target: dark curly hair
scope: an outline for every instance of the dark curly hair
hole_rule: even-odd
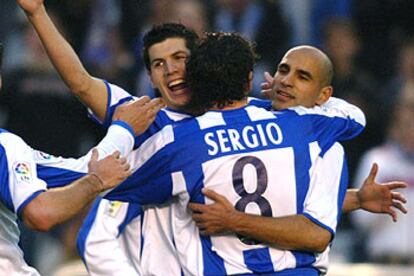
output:
[[[162,42],[169,38],[183,38],[186,42],[186,46],[191,52],[197,43],[199,38],[197,34],[193,30],[188,28],[181,24],[177,23],[163,23],[165,24],[156,25],[151,28],[145,35],[143,39],[143,45],[144,43],[143,52],[142,51],[145,65],[147,70],[150,71],[150,67],[149,48],[155,44]]]
[[[226,106],[242,99],[246,97],[246,92],[249,82],[249,74],[252,72],[256,56],[252,45],[238,33],[228,33],[219,32],[215,33],[207,33],[196,48],[194,48],[186,67],[186,80],[189,87],[194,92],[192,98],[186,107],[194,114],[200,114],[215,106],[221,109]]]

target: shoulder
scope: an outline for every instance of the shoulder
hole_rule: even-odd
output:
[[[15,152],[19,152],[21,148],[30,148],[24,141],[23,139],[16,135],[3,129],[0,129],[0,144],[4,150],[8,151],[9,150]]]

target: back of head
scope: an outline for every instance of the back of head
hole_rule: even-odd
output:
[[[143,39],[144,46],[143,49],[143,56],[146,68],[149,72],[150,68],[150,63],[149,50],[153,45],[164,41],[170,38],[183,38],[186,42],[186,47],[191,51],[195,46],[199,38],[197,34],[192,30],[179,23],[163,23],[165,24],[157,25],[153,26],[145,35]]]
[[[198,46],[194,48],[186,67],[186,76],[187,84],[193,92],[193,96],[188,105],[188,109],[196,113],[201,113],[213,107],[221,109],[232,103],[243,99],[247,96],[250,78],[250,73],[253,69],[255,59],[255,55],[251,44],[239,34],[218,32],[219,33],[207,33]]]

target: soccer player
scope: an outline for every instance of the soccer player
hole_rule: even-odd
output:
[[[322,89],[329,89],[331,73],[324,69],[329,61],[328,57],[318,49],[307,46],[301,46],[290,49],[285,55],[279,65],[274,77],[265,76],[268,82],[264,84],[265,92],[271,97],[274,109],[278,110],[300,105],[310,107],[323,102],[318,102],[317,97]],[[193,203],[189,205],[194,212],[193,216],[203,234],[208,235],[223,233],[228,231],[250,236],[268,243],[276,242],[278,238],[273,230],[273,221],[267,218],[256,216],[248,215],[235,209],[226,198],[212,191],[205,190],[204,194],[216,202],[210,205],[204,205]],[[396,181],[381,184],[375,183],[375,177],[379,167],[374,164],[368,177],[360,190],[349,189],[347,193],[348,201],[343,208],[343,212],[349,212],[360,208],[375,213],[385,213],[390,215],[393,221],[397,221],[397,214],[393,207],[405,213],[407,209],[401,204],[406,202],[405,198],[399,193],[391,190],[407,187],[405,183]],[[335,165],[336,159],[322,158],[323,176],[334,184],[338,180],[342,169]],[[336,147],[343,151],[341,144],[336,144]]]
[[[323,252],[332,238],[346,189],[345,183],[326,183],[318,179],[317,168],[321,156],[339,139],[350,139],[362,131],[365,118],[360,110],[342,101],[336,101],[335,105],[343,108],[320,108],[308,109],[301,107],[274,113],[247,104],[247,95],[251,87],[254,57],[249,44],[237,34],[214,33],[209,35],[194,49],[187,65],[187,82],[195,92],[190,101],[190,110],[203,112],[210,110],[202,116],[167,126],[146,141],[154,141],[151,149],[145,148],[145,143],[138,149],[144,151],[146,158],[137,161],[134,167],[138,168],[130,178],[106,196],[110,199],[119,199],[144,204],[160,204],[172,198],[180,200],[173,208],[174,218],[173,223],[175,243],[184,273],[190,275],[223,275],[236,274],[286,272],[292,271],[317,275],[326,269],[323,256],[327,254],[318,255],[282,248],[304,249],[313,252]],[[202,203],[206,200],[201,191],[204,187],[223,193],[238,210],[245,211],[249,209],[278,221],[277,231],[280,238],[277,246],[269,246],[248,238],[231,234],[208,237],[200,236],[187,209],[187,202],[192,201]]]
[[[109,84],[105,86],[102,81],[90,77],[84,69],[72,71],[71,70],[79,68],[80,62],[71,50],[69,45],[63,40],[54,28],[50,26],[50,20],[45,20],[45,12],[41,5],[42,0],[35,5],[30,5],[32,1],[18,1],[26,11],[31,21],[38,31],[41,38],[52,60],[55,64],[66,82],[71,88],[83,101],[87,105],[92,108],[100,119],[111,118],[108,114],[112,111],[106,112],[106,107],[117,103],[123,97],[128,97],[128,94],[124,93],[118,88]],[[184,40],[173,44],[176,48],[171,48],[171,42],[178,42],[174,39],[167,42],[169,43],[158,43],[162,48],[158,47],[154,47],[152,53],[146,57],[150,59],[152,55],[162,55],[154,59],[154,70],[149,70],[151,78],[155,87],[161,91],[165,91],[166,98],[169,100],[171,108],[179,108],[185,101],[180,101],[189,95],[188,90],[179,88],[185,87],[184,76],[184,62],[190,51],[191,44]],[[184,115],[175,113],[170,110],[164,118],[176,119]],[[173,82],[167,82],[160,73],[160,69],[167,70],[173,70],[168,72],[168,78]],[[119,214],[130,220],[131,216],[122,211],[116,212],[111,211],[112,214]],[[62,58],[62,52],[70,53],[69,57]],[[122,204],[116,203],[117,208],[110,207],[110,210],[121,208]],[[168,55],[163,53],[164,49],[171,50]],[[109,210],[109,207],[103,207],[98,210]],[[105,93],[108,86],[109,96]],[[170,90],[169,85],[176,86]],[[96,244],[90,235],[92,243]],[[97,221],[90,223],[96,225]],[[121,226],[121,230],[126,229]],[[95,254],[99,253],[98,249]],[[160,40],[157,42],[164,42]]]
[[[52,162],[52,156],[32,149],[19,137],[3,129],[0,129],[0,180],[0,232],[2,233],[0,241],[0,271],[9,275],[39,275],[35,269],[30,267],[24,262],[23,253],[18,245],[19,239],[19,232],[16,221],[19,217],[29,228],[40,231],[47,231],[52,227],[69,219],[80,211],[100,193],[116,186],[130,174],[129,165],[121,154],[126,155],[132,150],[134,141],[133,137],[143,132],[155,117],[155,113],[162,106],[156,101],[149,102],[147,97],[128,105],[135,106],[137,112],[141,113],[142,118],[138,119],[121,109],[114,116],[114,122],[109,129],[108,133],[98,146],[85,156],[79,159],[78,164],[85,164],[85,175],[72,182],[67,178],[56,179],[53,184],[45,182],[39,178],[37,160],[42,159]],[[98,155],[104,156],[114,152],[98,162]],[[2,58],[2,47],[0,43],[0,69]],[[46,190],[52,186],[64,186],[68,186]],[[0,73],[0,89],[2,79]],[[74,158],[67,161],[73,162]]]

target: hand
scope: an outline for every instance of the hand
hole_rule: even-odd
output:
[[[189,203],[188,207],[193,211],[192,217],[200,231],[201,235],[209,235],[223,233],[231,230],[232,221],[236,218],[237,211],[231,203],[223,196],[211,190],[203,189],[203,194],[207,197],[215,202],[213,204],[205,205],[207,204]]]
[[[136,135],[142,134],[152,123],[154,121],[159,110],[165,106],[163,101],[160,97],[152,100],[151,101],[149,97],[145,96],[139,99],[134,101],[128,102],[117,107],[115,111],[112,119],[114,121],[118,120],[123,121],[132,127]]]
[[[16,0],[16,1],[21,8],[26,12],[26,14],[30,16],[35,14],[37,12],[42,9],[44,1],[45,0]]]
[[[367,211],[375,213],[382,213],[389,214],[394,222],[398,221],[397,220],[397,211],[390,207],[393,207],[405,214],[407,211],[403,204],[407,202],[402,193],[392,191],[399,188],[406,188],[407,184],[403,182],[398,181],[394,181],[385,183],[377,183],[375,180],[378,170],[378,166],[375,162],[371,169],[369,176],[367,177],[359,191],[357,193],[358,200],[360,204],[361,208]]]
[[[267,99],[271,99],[272,93],[271,94],[274,78],[267,72],[264,73],[265,82],[262,82],[261,85],[261,94]]]
[[[130,165],[126,162],[126,158],[120,157],[120,153],[117,151],[101,160],[98,161],[98,153],[97,149],[93,149],[91,158],[88,164],[88,170],[89,174],[93,174],[100,180],[101,184],[100,190],[103,191],[113,188],[124,180],[130,175],[130,170],[129,172]]]

